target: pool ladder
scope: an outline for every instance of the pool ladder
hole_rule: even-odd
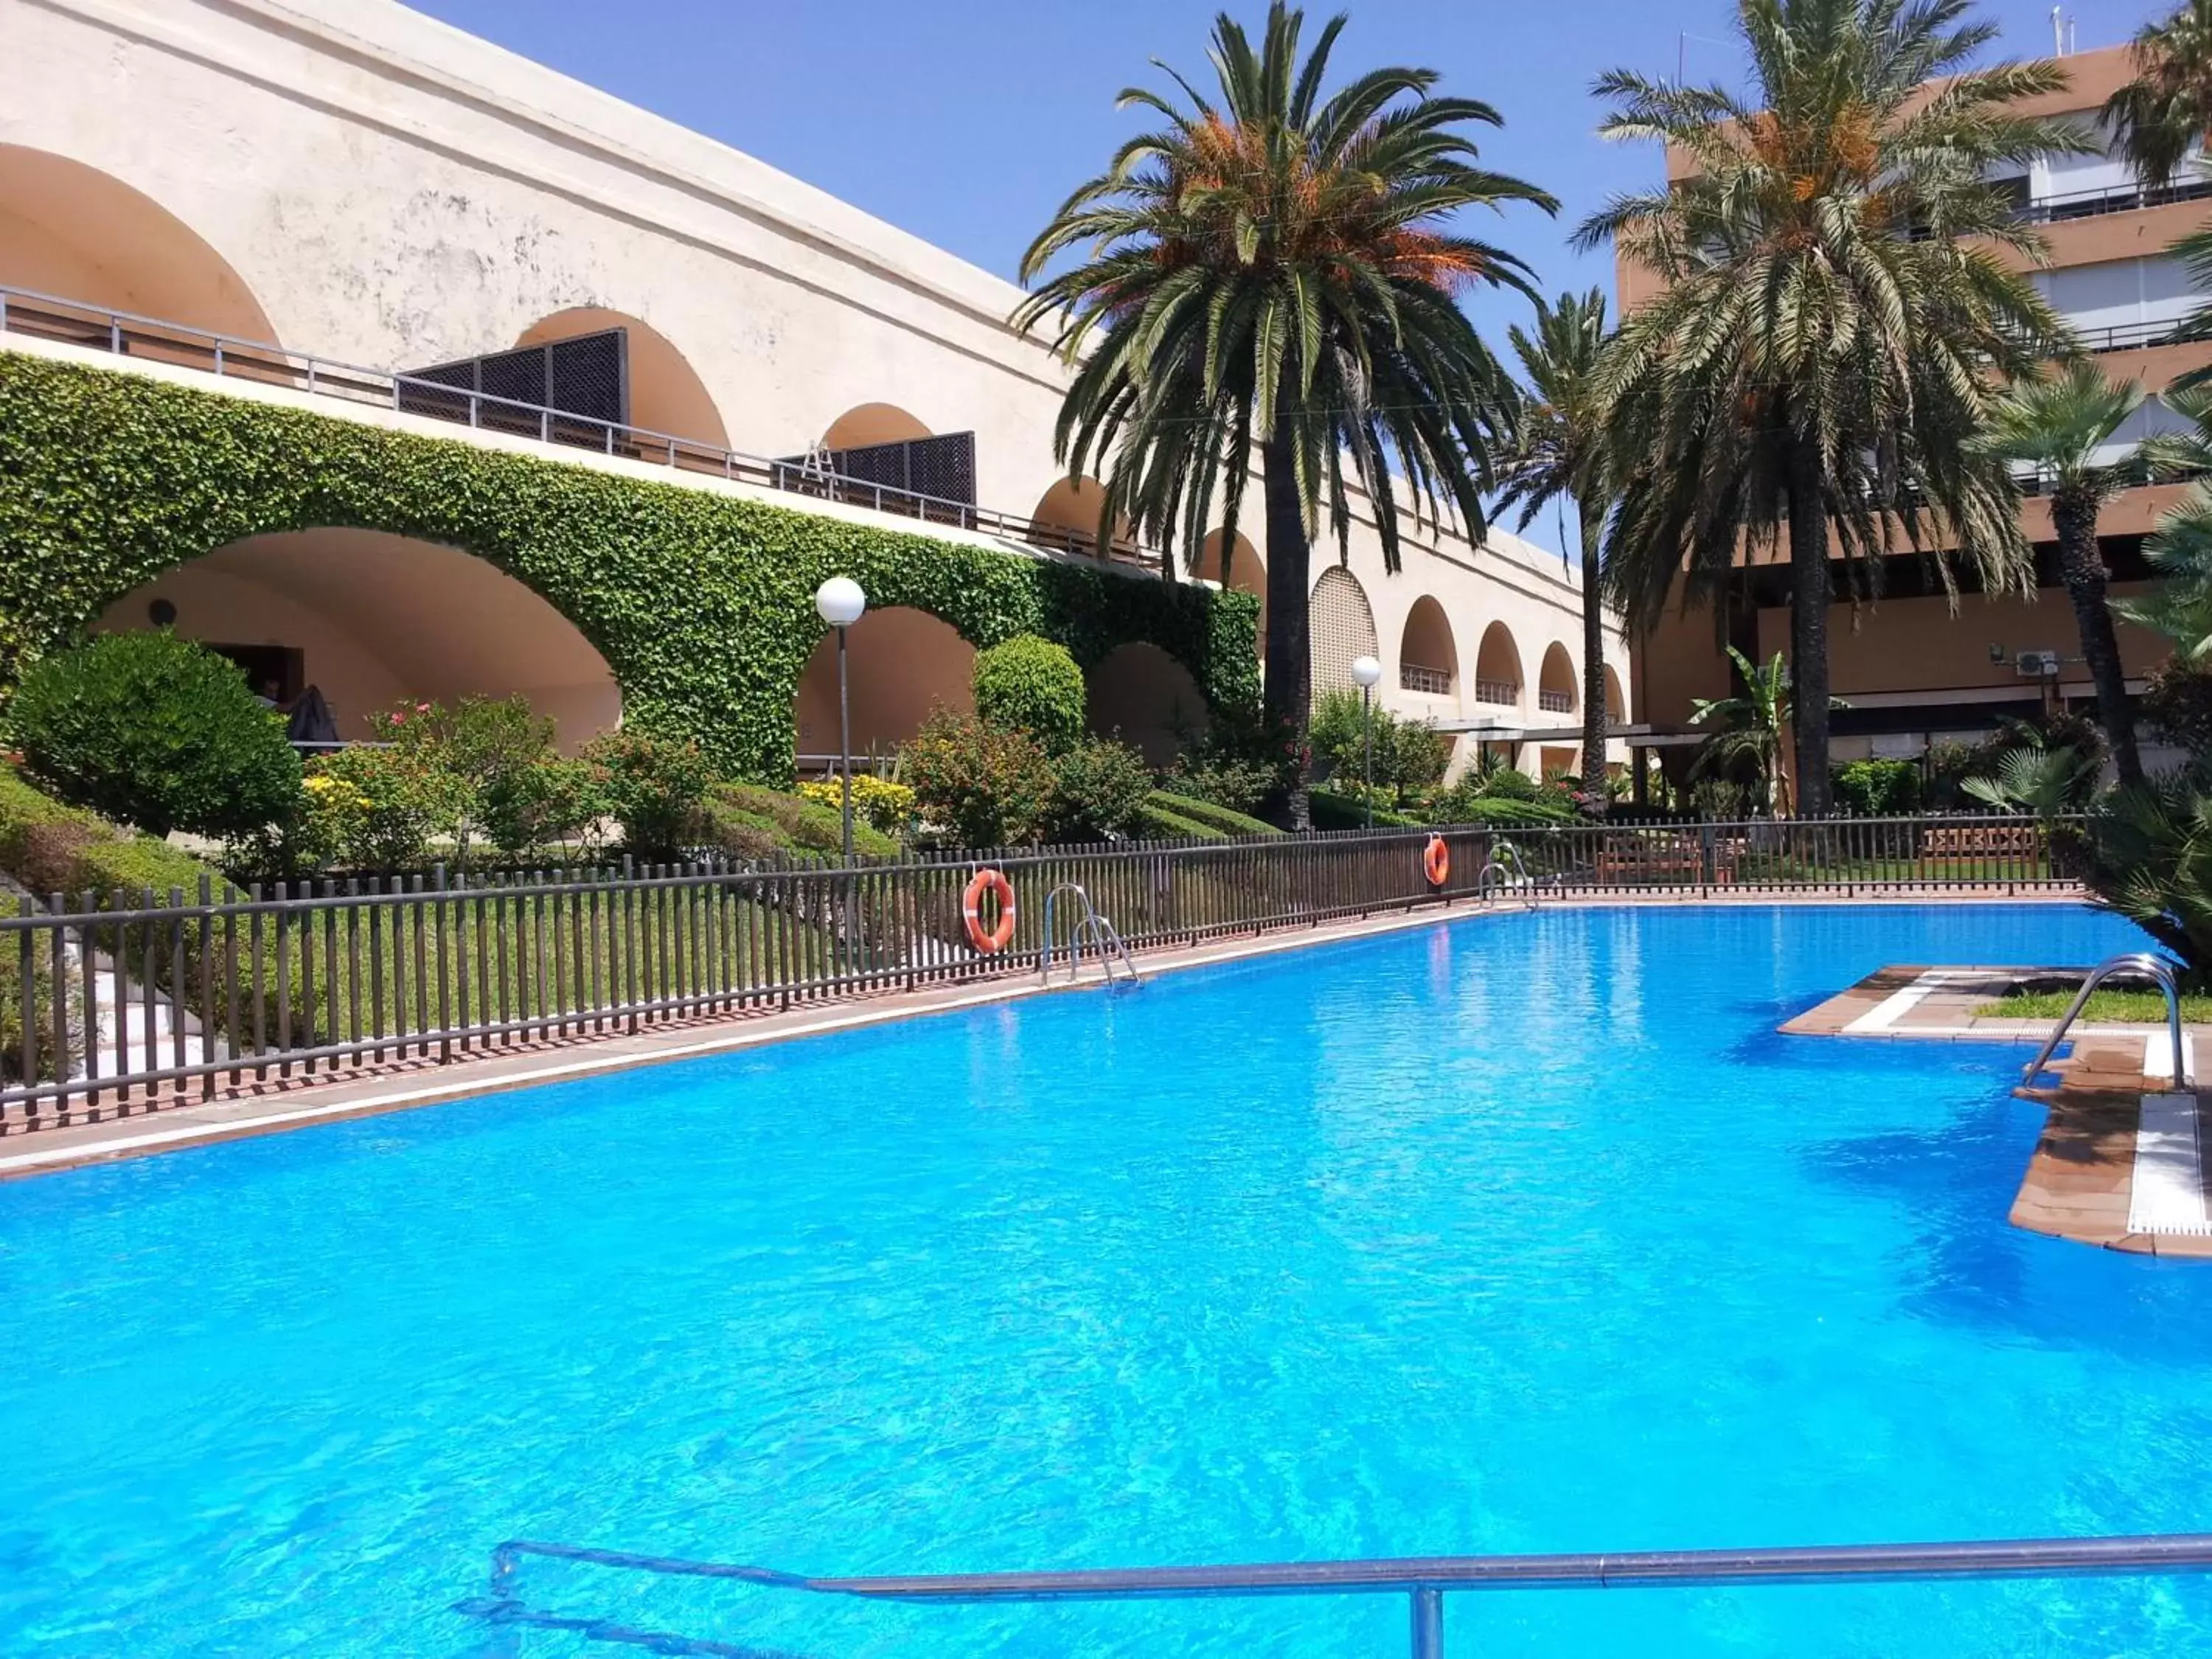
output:
[[[2124,973],[2150,979],[2163,992],[2171,1042],[2173,1087],[2179,1091],[2191,1087],[2178,984],[2172,963],[2148,952],[2118,955],[2099,964],[2088,974],[2077,994],[2033,1060],[2023,1071],[2021,1087],[2027,1088],[2045,1068],[2096,989],[2106,980]]]
[[[1053,888],[1044,902],[1039,965],[1041,981],[1049,981],[1054,958],[1055,917],[1058,901],[1066,894],[1080,907],[1068,932],[1066,953],[1070,983],[1079,978],[1085,941],[1090,942],[1098,953],[1106,982],[1113,982],[1116,966],[1126,972],[1129,984],[1139,982],[1140,975],[1122,939],[1110,920],[1095,908],[1086,890],[1080,884],[1067,882]]]
[[[1480,869],[1475,885],[1475,897],[1486,905],[1497,897],[1510,894],[1517,896],[1528,910],[1539,908],[1539,890],[1535,879],[1528,872],[1518,848],[1511,841],[1500,839],[1494,846],[1491,856]]]

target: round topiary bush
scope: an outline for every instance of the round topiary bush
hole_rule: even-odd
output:
[[[1073,747],[1084,733],[1087,692],[1082,672],[1066,647],[1033,635],[1022,635],[977,653],[971,681],[977,715],[993,726],[1026,732],[1049,754],[1060,754]]]
[[[38,662],[26,673],[7,715],[7,725],[30,778],[62,799],[161,836],[174,830],[214,837],[246,835],[293,815],[301,799],[301,768],[286,738],[283,718],[255,697],[237,665],[204,647],[164,632],[107,635]]]

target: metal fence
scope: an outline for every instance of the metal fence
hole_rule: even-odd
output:
[[[2014,817],[1789,823],[1440,828],[1449,872],[1432,884],[1424,866],[1431,831],[1400,830],[1206,842],[1141,842],[919,857],[851,868],[796,862],[739,867],[710,865],[282,884],[240,890],[52,894],[0,919],[0,1127],[10,1131],[212,1097],[219,1089],[321,1077],[362,1063],[450,1062],[526,1041],[585,1037],[875,990],[1038,971],[1047,896],[1076,882],[1136,949],[1482,897],[1763,891],[1848,895],[1950,889],[2007,893],[2068,886],[2063,834]],[[1006,873],[1017,896],[1011,942],[988,955],[971,945],[963,921],[963,889],[986,864]]]

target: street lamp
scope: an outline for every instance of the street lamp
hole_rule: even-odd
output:
[[[1371,699],[1373,689],[1382,678],[1382,666],[1375,656],[1361,655],[1351,665],[1351,676],[1361,690],[1363,716],[1363,797],[1365,826],[1370,830],[1374,823],[1371,792]]]
[[[823,621],[836,629],[839,693],[842,843],[843,860],[848,869],[854,862],[854,827],[847,666],[847,638],[848,628],[860,618],[866,609],[866,594],[856,581],[839,575],[823,581],[815,596],[815,606]]]

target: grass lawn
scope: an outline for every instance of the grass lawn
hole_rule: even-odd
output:
[[[2163,996],[2159,992],[2104,989],[2094,994],[2082,1016],[2088,1020],[2114,1023],[2161,1024],[2166,1017]],[[2072,988],[2054,991],[2021,990],[1982,1006],[1976,1011],[1980,1016],[2056,1020],[2063,1015],[2077,991]],[[2191,1023],[2212,1024],[2212,994],[2185,994],[2181,1000],[2183,1018]]]

